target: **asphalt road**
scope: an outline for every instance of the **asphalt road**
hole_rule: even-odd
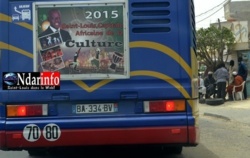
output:
[[[249,147],[250,145],[250,126],[248,125],[230,120],[231,121],[221,118],[216,118],[214,117],[201,115],[200,120],[200,127],[201,131],[200,144],[196,147],[188,147],[184,148],[182,154],[180,155],[161,154],[158,150],[155,150],[151,148],[140,148],[136,147],[132,148],[125,147],[121,148],[113,147],[115,148],[92,148],[86,151],[82,151],[77,153],[74,151],[67,153],[62,151],[60,155],[56,156],[49,156],[35,157],[38,158],[76,158],[139,158],[237,158],[244,158],[249,157],[250,153]],[[0,151],[0,158],[29,158],[27,151]]]

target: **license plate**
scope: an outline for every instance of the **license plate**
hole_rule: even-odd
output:
[[[107,103],[103,104],[77,104],[73,109],[73,113],[79,114],[86,113],[112,113],[117,111],[117,104],[111,103]]]

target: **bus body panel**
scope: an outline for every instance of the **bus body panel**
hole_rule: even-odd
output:
[[[32,18],[29,22],[16,22],[17,17],[11,15],[12,6],[16,4],[32,4],[36,2],[44,2],[39,0],[29,1],[0,0],[0,7],[0,83],[0,149],[10,150],[15,149],[27,149],[35,147],[76,146],[87,145],[144,144],[164,144],[188,146],[194,146],[198,144],[199,138],[197,99],[197,67],[191,65],[196,62],[195,51],[195,43],[192,25],[193,4],[192,0],[127,0],[128,17],[129,59],[130,74],[128,79],[96,80],[61,80],[60,85],[60,90],[2,90],[3,80],[2,72],[33,72],[34,56],[33,36],[34,32],[33,28],[34,22]],[[24,104],[48,104],[48,116],[40,117],[7,117],[7,105],[21,105]],[[186,110],[182,112],[154,113],[145,113],[144,101],[153,101],[155,100],[184,100]],[[111,113],[76,114],[74,111],[77,104],[104,104],[113,103],[117,105],[118,111]],[[45,138],[51,136],[50,128],[57,130],[57,135],[53,141]],[[35,140],[29,141],[25,137],[31,137],[33,131]],[[23,20],[30,20],[26,14]],[[54,2],[67,2],[65,1],[54,0]],[[153,16],[156,12],[159,16]],[[86,2],[81,0],[77,2]]]

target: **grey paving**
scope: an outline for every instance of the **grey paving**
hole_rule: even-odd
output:
[[[200,104],[200,103],[198,104],[200,112],[200,115],[203,115],[215,117],[227,120],[234,121],[250,125],[250,98],[246,99],[248,100],[227,101],[223,104],[219,105],[214,105]]]

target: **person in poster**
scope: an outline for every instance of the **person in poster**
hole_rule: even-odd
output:
[[[81,71],[77,69],[78,63],[77,59],[78,59],[81,48],[79,48],[77,52],[76,51],[73,59],[73,62],[69,64],[69,67],[74,67],[72,68],[76,71]]]
[[[68,31],[64,30],[60,28],[61,26],[61,12],[57,9],[54,8],[54,9],[49,10],[48,15],[48,20],[50,23],[50,25],[45,31],[38,35],[38,37],[46,36],[46,35],[58,32],[58,30],[62,38],[63,43],[64,42],[68,41],[72,39],[71,36]]]

